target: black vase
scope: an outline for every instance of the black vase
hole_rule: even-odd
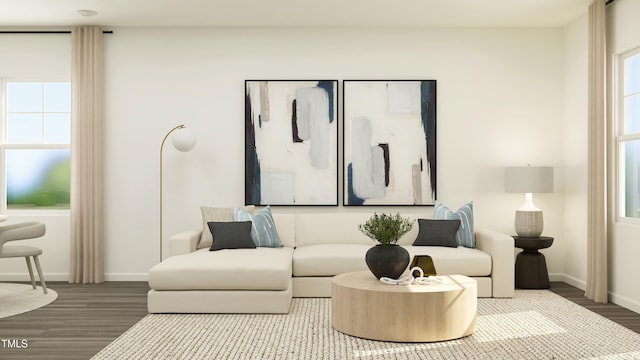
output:
[[[396,244],[385,245],[379,244],[368,250],[365,257],[366,263],[372,273],[379,279],[382,277],[388,277],[394,279],[398,279],[406,269],[410,261],[410,257],[408,251],[402,247]]]

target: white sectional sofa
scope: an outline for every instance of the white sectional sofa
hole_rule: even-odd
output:
[[[331,277],[341,273],[368,269],[364,260],[366,251],[376,244],[357,229],[357,225],[365,222],[372,213],[343,213],[281,214],[276,212],[273,216],[278,233],[284,246],[280,248],[239,249],[211,251],[207,248],[197,250],[197,244],[201,236],[201,230],[186,231],[170,238],[170,257],[153,267],[149,273],[148,312],[153,313],[288,313],[292,297],[331,297]],[[418,233],[417,221],[412,230],[401,238],[398,243],[407,249],[412,257],[419,254],[432,256],[438,275],[459,274],[469,276],[478,281],[478,297],[512,297],[514,293],[514,249],[512,237],[492,230],[475,230],[477,248],[422,246],[411,246]],[[403,214],[413,219],[424,218],[424,214]]]

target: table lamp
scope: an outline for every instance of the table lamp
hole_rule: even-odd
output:
[[[525,167],[509,167],[505,168],[505,191],[511,193],[525,193],[525,201],[522,207],[516,211],[515,220],[515,230],[519,237],[539,237],[543,229],[543,212],[535,206],[533,202],[533,193],[548,193],[553,192],[553,167],[541,167],[527,166]]]

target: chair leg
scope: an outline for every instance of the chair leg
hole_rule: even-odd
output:
[[[48,293],[47,290],[46,283],[44,279],[39,261],[38,256],[33,256],[36,267],[42,286],[45,295],[46,294]]]
[[[36,285],[32,267],[29,256],[25,256],[25,258],[27,265],[31,281],[31,283],[33,287],[33,289],[36,289]]]

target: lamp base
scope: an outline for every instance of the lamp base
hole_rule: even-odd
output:
[[[515,217],[515,229],[518,236],[523,237],[533,237],[537,238],[541,235],[543,228],[543,215],[542,211],[529,211],[517,210]]]

